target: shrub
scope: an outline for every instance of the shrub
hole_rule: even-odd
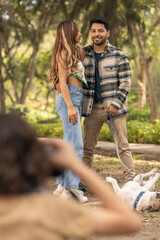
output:
[[[128,141],[131,143],[145,143],[156,144],[160,144],[160,120],[156,120],[152,123],[143,122],[136,120],[134,121],[128,121],[127,124]],[[34,124],[35,128],[36,128],[37,134],[40,137],[50,137],[48,136],[54,137],[58,137],[63,138],[63,129],[62,122],[56,122],[58,123],[48,124]],[[100,132],[98,139],[100,141],[109,141],[113,142],[113,138],[109,128],[108,128],[107,124],[104,124]]]
[[[160,120],[156,120],[154,121],[150,119],[150,111],[148,107],[140,108],[135,105],[129,108],[129,114],[127,117],[127,126],[128,138],[129,142],[136,143],[149,143],[160,144]],[[32,124],[36,129],[38,137],[58,137],[63,138],[63,130],[62,123],[59,118],[56,112],[51,109],[41,110],[37,107],[36,109],[30,108],[24,105],[18,104],[14,106],[14,110],[21,116],[27,120],[32,123]],[[100,141],[113,141],[113,138],[109,128],[108,128],[107,124],[104,124],[100,132],[98,139]],[[81,125],[83,133],[83,117]]]
[[[32,106],[33,107],[29,107],[25,105],[19,104],[14,105],[16,106],[9,107],[9,112],[10,110],[14,111],[13,110],[20,116],[24,118],[28,121],[32,123],[55,123],[59,121],[59,117],[55,110],[54,110],[51,108],[50,110],[46,109],[44,110],[39,107],[41,106],[37,106],[36,108]]]
[[[110,130],[107,124],[104,124],[100,132],[98,139],[98,141],[113,141],[113,138]]]
[[[135,121],[131,121],[127,122],[127,128],[128,138],[129,142],[138,143],[147,143],[156,144],[160,144],[160,120],[156,120],[152,123],[143,122],[136,120]]]
[[[152,122],[152,121],[150,117],[150,113],[151,115],[149,107],[143,107],[133,106],[135,107],[131,107],[128,109],[129,113],[127,116],[127,121],[136,120],[137,120],[145,122]]]
[[[58,137],[63,138],[63,130],[62,123],[60,122],[52,124],[34,124],[33,126],[36,130],[37,136],[40,137]]]

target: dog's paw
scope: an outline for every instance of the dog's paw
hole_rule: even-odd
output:
[[[110,177],[106,177],[106,181],[109,183],[117,182],[114,178]]]
[[[153,168],[151,171],[152,174],[155,174],[156,173],[158,169],[157,168]]]
[[[157,179],[157,181],[160,177],[160,173],[156,173],[155,176]]]

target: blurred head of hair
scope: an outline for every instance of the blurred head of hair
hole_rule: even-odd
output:
[[[51,175],[51,170],[53,167],[47,158],[45,151],[44,144],[37,140],[35,132],[30,125],[18,116],[14,114],[0,114],[0,194],[2,195],[20,193],[24,193],[32,191],[36,188],[41,186],[44,182],[47,176]]]

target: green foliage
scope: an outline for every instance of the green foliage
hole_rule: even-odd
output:
[[[155,120],[154,123],[143,122],[136,120],[132,121],[127,122],[127,126],[128,140],[131,143],[141,143],[156,144],[160,144],[160,120]],[[61,122],[55,122],[57,123],[49,124],[34,124],[35,129],[36,127],[37,135],[40,137],[56,137],[63,138],[63,127]],[[105,124],[104,124],[99,135],[98,141],[109,141],[113,142],[113,138],[111,133],[107,125]]]
[[[160,144],[160,119],[159,121],[158,119],[151,123],[145,122],[144,122],[136,120],[127,122],[127,128],[128,138],[129,142],[136,143],[143,143],[156,144]]]
[[[136,106],[132,107],[129,108],[129,113],[127,117],[127,121],[136,120],[138,120],[142,122],[152,122],[151,118],[150,117],[150,113],[151,115],[149,107],[138,107],[136,103]]]
[[[104,124],[100,132],[98,139],[98,141],[113,141],[113,138],[110,130],[107,124]]]
[[[31,108],[25,105],[20,104],[16,104],[14,107],[10,107],[8,111],[15,111],[19,116],[23,117],[28,121],[32,123],[57,123],[59,121],[59,117],[57,113],[52,109],[48,109],[44,110],[43,107],[43,105],[36,108],[37,107],[33,107]]]
[[[129,106],[130,106],[138,102],[138,91],[136,90],[133,91],[133,90],[128,94],[127,98],[127,102]]]
[[[131,92],[129,95],[129,105],[132,107],[129,107],[129,113],[127,117],[127,122],[128,138],[129,142],[136,143],[145,143],[160,144],[160,120],[154,120],[154,121],[150,119],[150,111],[149,107],[142,108],[138,107],[136,100],[137,96],[137,92]],[[37,133],[39,137],[58,137],[63,138],[63,129],[62,124],[56,111],[51,108],[43,109],[44,106],[39,103],[34,105],[33,104],[29,107],[25,105],[18,104],[14,106],[14,110],[21,116],[25,118],[25,119],[33,124],[36,129]],[[98,140],[101,141],[113,141],[113,138],[109,128],[108,128],[107,124],[104,124],[99,135]],[[82,120],[82,133],[83,131],[83,118]]]
[[[129,114],[127,116],[127,121],[138,120],[142,122],[152,122],[151,118],[150,117],[151,113],[150,111],[150,107],[148,105],[144,107],[140,107],[138,104],[138,91],[136,90],[132,90],[128,95],[127,97],[128,109]]]
[[[38,138],[39,137],[58,137],[63,138],[63,130],[62,123],[60,122],[52,124],[35,124],[33,125],[36,130]]]
[[[20,104],[16,104],[13,106],[8,105],[8,112],[11,112],[9,111],[17,113],[18,115],[25,118],[28,113],[29,115],[29,110],[28,106]]]

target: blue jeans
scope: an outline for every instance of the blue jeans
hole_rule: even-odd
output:
[[[66,141],[70,141],[78,155],[80,160],[82,160],[83,150],[83,144],[81,126],[81,107],[83,96],[83,89],[80,88],[72,85],[68,85],[70,95],[72,102],[78,113],[78,120],[76,124],[74,125],[70,122],[68,122],[68,109],[63,97],[61,93],[59,95],[56,102],[56,110],[61,119],[61,120],[63,124],[63,140]],[[58,176],[56,182],[58,184],[60,184],[64,186],[64,188],[78,188],[80,180],[79,176],[76,175],[69,170],[65,170],[62,175]]]

